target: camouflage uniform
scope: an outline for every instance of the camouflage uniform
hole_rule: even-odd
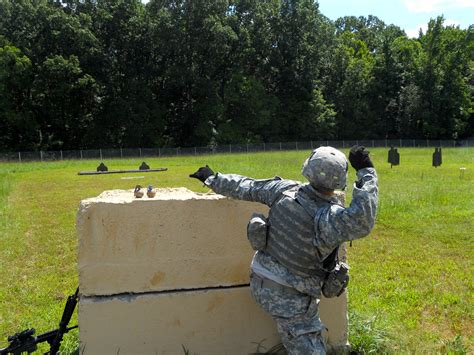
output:
[[[377,204],[377,176],[374,168],[364,168],[357,172],[358,180],[354,186],[352,202],[347,209],[339,205],[337,199],[318,192],[312,185],[279,178],[264,180],[257,180],[234,174],[217,174],[209,177],[205,183],[217,193],[237,199],[263,203],[270,207],[268,222],[267,245],[261,250],[257,251],[252,262],[251,291],[257,303],[275,319],[283,344],[290,354],[325,354],[325,347],[321,333],[324,328],[319,317],[318,309],[324,272],[322,265],[324,259],[336,248],[344,242],[363,237],[369,234],[374,224]]]

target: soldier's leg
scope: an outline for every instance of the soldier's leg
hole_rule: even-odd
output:
[[[255,275],[251,275],[251,290],[254,298],[259,306],[272,316],[277,323],[277,326],[282,342],[289,354],[293,355],[320,354],[325,354],[325,348],[324,341],[321,334],[323,327],[319,318],[318,306],[320,301],[290,288],[277,286],[279,285]]]
[[[322,336],[322,325],[320,321],[318,311],[317,311],[319,300],[313,299],[305,314],[293,316],[289,318],[279,317],[272,317],[276,320],[279,332],[286,349],[291,355],[302,354],[326,354],[324,340]]]

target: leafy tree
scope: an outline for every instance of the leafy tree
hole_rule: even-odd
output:
[[[279,20],[276,27],[276,39],[273,63],[275,68],[274,73],[275,93],[279,100],[280,104],[278,115],[272,122],[270,140],[299,139],[308,139],[319,134],[308,129],[314,119],[314,90],[318,88],[320,74],[319,69],[326,56],[327,47],[330,41],[326,41],[330,29],[318,10],[317,3],[310,0],[301,1],[290,0],[281,2]]]
[[[231,53],[237,37],[226,16],[229,10],[228,1],[183,1],[169,3],[164,1],[151,1],[147,7],[155,19],[153,33],[158,47],[156,51],[158,59],[163,68],[159,75],[161,79],[160,87],[155,87],[156,92],[160,91],[160,101],[166,109],[166,121],[165,134],[170,145],[191,146],[210,142],[215,132],[215,127],[222,118],[224,109],[223,98],[226,82],[230,80],[231,73],[229,69],[232,65],[232,57]]]
[[[40,140],[39,145],[42,149],[74,149],[83,145],[83,138],[90,126],[93,119],[94,110],[97,105],[97,96],[98,88],[94,79],[81,71],[77,57],[72,56],[67,59],[61,56],[55,56],[45,60],[40,67],[39,71],[34,80],[32,90],[33,109],[38,119]]]
[[[427,33],[420,39],[424,52],[422,64],[422,76],[420,84],[422,91],[423,108],[421,113],[421,117],[423,134],[429,138],[456,138],[464,133],[470,115],[471,99],[468,85],[466,81],[469,71],[469,59],[472,60],[473,36],[473,29],[461,30],[453,26],[443,27],[444,17],[439,17],[429,22]]]
[[[463,30],[452,26],[444,27],[442,17],[431,21],[426,33],[420,32],[419,39],[408,39],[399,27],[386,24],[375,16],[361,17],[347,16],[333,22],[320,13],[316,0],[150,0],[146,5],[138,0],[0,0],[0,33],[1,65],[0,100],[1,130],[0,149],[72,149],[81,147],[192,146],[214,143],[253,142],[339,138],[343,139],[389,137],[448,138],[468,137],[473,134],[473,28]]]
[[[363,41],[366,45],[370,52],[374,52],[380,49],[383,45],[384,39],[383,33],[386,28],[385,23],[377,17],[370,14],[367,18],[363,16],[356,17],[354,16],[347,16],[339,18],[335,22],[336,32],[337,36],[347,32],[354,34],[356,39]]]
[[[275,97],[267,93],[261,82],[254,77],[247,77],[239,75],[234,77],[226,86],[225,99],[226,97],[226,107],[224,115],[226,121],[222,122],[217,128],[218,133],[217,141],[221,143],[251,143],[264,141],[266,126],[269,125],[277,107],[277,101]]]
[[[37,132],[37,123],[31,111],[31,105],[30,96],[32,75],[32,65],[30,59],[26,56],[16,47],[10,45],[6,45],[0,48],[0,149],[7,150],[16,150],[35,149],[38,141]]]
[[[423,138],[421,121],[420,121],[422,106],[421,90],[419,86],[421,78],[421,66],[422,48],[419,41],[402,36],[395,39],[391,44],[391,50],[396,71],[400,86],[399,89],[397,103],[397,114],[396,121],[398,136],[403,137]]]
[[[372,118],[372,112],[368,98],[373,79],[373,72],[374,60],[369,51],[364,41],[357,39],[353,33],[345,32],[338,39],[338,44],[334,51],[333,58],[332,74],[333,80],[328,86],[329,93],[329,100],[334,104],[337,109],[337,114],[336,118],[337,126],[337,138],[342,139],[351,139],[356,136],[360,139],[374,137],[374,121]]]
[[[398,97],[402,83],[402,73],[395,59],[392,47],[392,43],[398,38],[405,38],[404,32],[399,28],[393,25],[387,26],[383,25],[382,29],[378,32],[378,46],[374,53],[373,79],[369,91],[369,97],[373,120],[376,128],[372,135],[388,138],[400,138],[405,137],[401,131],[398,121]]]

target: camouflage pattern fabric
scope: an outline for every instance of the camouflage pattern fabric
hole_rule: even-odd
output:
[[[253,263],[264,269],[268,279],[288,285],[297,293],[262,287],[252,280],[251,289],[256,302],[275,319],[284,345],[290,354],[319,354],[324,352],[321,334],[322,325],[319,318],[318,307],[321,290],[322,278],[308,269],[305,275],[305,267],[311,266],[322,268],[322,262],[333,250],[344,242],[367,236],[374,225],[378,201],[377,175],[374,168],[364,168],[357,172],[358,181],[354,185],[352,201],[348,209],[338,205],[337,199],[320,193],[311,185],[278,178],[263,180],[257,180],[234,174],[217,174],[209,177],[204,183],[216,192],[232,198],[263,203],[270,207],[269,218],[269,238],[265,249],[256,253]],[[272,248],[268,248],[268,243],[274,243]]]
[[[367,236],[374,227],[378,203],[378,189],[377,176],[374,168],[364,168],[357,172],[358,181],[354,184],[351,205],[347,208],[334,204],[327,208],[321,210],[316,214],[314,227],[316,236],[314,240],[314,245],[323,254],[330,253],[335,247],[347,241],[351,241],[357,239]]]
[[[378,199],[377,174],[374,168],[364,168],[357,172],[358,180],[353,189],[353,198],[349,207],[345,208],[339,205],[335,196],[330,197],[320,193],[309,184],[302,184],[298,182],[279,178],[261,180],[257,180],[234,174],[223,174],[219,173],[208,178],[205,183],[217,193],[237,199],[263,203],[270,207],[269,218],[269,232],[267,252],[293,272],[302,276],[311,276],[323,259],[330,255],[333,250],[344,242],[361,238],[369,234],[375,222]],[[297,199],[295,203],[290,199]]]
[[[290,355],[326,354],[324,339],[322,336],[322,331],[324,327],[320,321],[318,308],[320,300],[303,293],[285,292],[285,289],[275,289],[262,287],[260,282],[261,278],[252,273],[250,284],[252,295],[259,306],[268,313],[269,313],[276,322],[278,331],[283,344]]]
[[[301,276],[294,273],[277,261],[270,255],[264,251],[258,251],[254,257],[253,263],[258,263],[260,268],[264,269],[273,276],[271,279],[293,288],[299,292],[304,293],[313,297],[320,298],[321,294],[321,286],[322,280],[318,277]]]

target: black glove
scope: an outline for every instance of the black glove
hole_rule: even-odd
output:
[[[198,179],[199,180],[204,183],[209,176],[214,175],[214,173],[212,169],[211,170],[207,164],[205,167],[201,167],[194,173],[189,175],[189,177]]]
[[[356,146],[358,145],[354,146],[350,149],[349,158],[349,160],[353,168],[357,171],[364,168],[370,167],[374,167],[372,162],[369,156],[369,151],[365,150],[365,146]]]

